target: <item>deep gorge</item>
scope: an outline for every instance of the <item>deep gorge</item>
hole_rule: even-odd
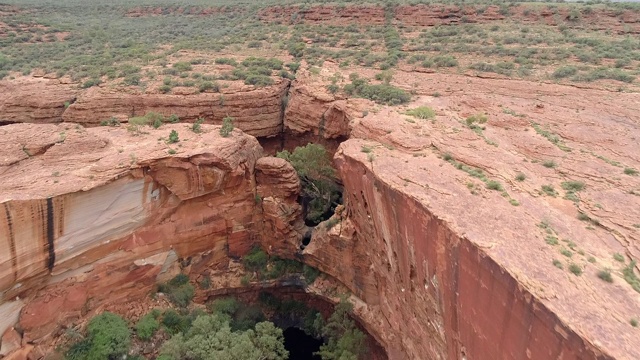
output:
[[[39,166],[51,173],[60,171],[66,182],[55,183],[43,178],[29,185],[40,190],[6,193],[0,199],[4,209],[0,214],[1,247],[10,251],[0,253],[0,333],[13,326],[20,329],[23,344],[36,354],[44,354],[65,324],[84,318],[109,304],[133,302],[148,296],[158,281],[165,281],[178,272],[186,273],[195,284],[208,276],[212,281],[212,289],[198,292],[195,300],[243,291],[240,275],[233,272],[239,259],[257,245],[273,256],[298,260],[327,274],[320,281],[300,289],[334,303],[337,289],[351,293],[355,319],[380,347],[373,352],[378,359],[542,359],[557,358],[606,359],[614,357],[568,326],[546,303],[533,293],[467,233],[462,233],[442,202],[421,195],[425,185],[396,180],[402,169],[417,169],[418,157],[407,151],[396,151],[386,130],[374,131],[360,124],[354,131],[348,124],[364,117],[357,99],[324,99],[305,87],[303,75],[288,89],[288,79],[274,86],[225,99],[225,110],[234,109],[237,130],[229,139],[218,138],[216,127],[207,124],[203,134],[191,134],[178,124],[168,124],[136,139],[136,144],[130,144],[131,135],[124,128],[91,127],[79,129],[70,124],[11,124],[1,127],[16,137],[5,142],[19,145],[33,155],[16,155],[8,163],[23,173]],[[298,176],[292,166],[282,159],[264,155],[263,149],[288,150],[311,141],[324,144],[331,151],[343,188],[344,203],[329,220],[315,226],[308,244],[300,249],[310,229],[304,224]],[[62,120],[83,123],[87,113],[101,107],[102,117],[157,111],[182,103],[186,121],[204,115],[209,123],[219,123],[220,112],[199,112],[184,99],[125,96],[117,99],[93,98],[83,102],[82,95],[60,115]],[[171,129],[177,130],[186,144],[184,153],[170,157],[155,139]],[[274,109],[268,116],[243,107],[251,99],[265,109]],[[74,160],[59,170],[51,158],[67,157]],[[196,97],[209,110],[212,101],[208,94]],[[375,143],[375,162],[362,149]],[[289,96],[288,108],[281,109],[282,96]],[[37,140],[28,135],[35,128],[41,135]],[[60,142],[59,132],[66,131],[66,139]],[[438,169],[433,156],[429,169]]]

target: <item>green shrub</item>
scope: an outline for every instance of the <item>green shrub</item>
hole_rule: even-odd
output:
[[[503,191],[503,188],[500,182],[492,180],[490,180],[486,182],[486,187],[491,190],[502,191]]]
[[[233,122],[234,118],[228,116],[223,119],[223,122],[219,132],[221,136],[226,138],[230,136],[234,128]]]
[[[273,79],[269,76],[260,74],[250,74],[246,76],[245,83],[247,85],[253,85],[259,87],[268,86],[273,84],[274,83]]]
[[[636,292],[640,292],[640,280],[635,273],[636,260],[632,260],[628,266],[623,269],[623,275],[626,282],[629,283]]]
[[[256,272],[261,273],[265,271],[268,260],[268,256],[263,250],[258,247],[254,247],[247,255],[245,255],[242,259],[243,264],[247,270]]]
[[[619,262],[624,262],[625,260],[624,256],[622,254],[618,253],[614,253],[613,256],[614,260],[618,261]]]
[[[435,117],[436,114],[434,110],[427,106],[420,106],[420,107],[408,110],[405,114],[421,119],[429,119]]]
[[[86,81],[82,84],[82,88],[88,88],[99,85],[103,82],[99,79],[97,78],[93,78]]]
[[[581,275],[583,271],[581,267],[578,265],[574,263],[571,263],[569,266],[569,271],[574,274],[574,275],[579,276]]]
[[[526,179],[526,175],[523,173],[518,173],[516,176],[516,180],[521,182],[525,180]]]
[[[286,65],[289,69],[291,71],[294,73],[296,73],[299,68],[301,64],[297,62],[293,62],[295,63],[289,63]]]
[[[276,154],[277,157],[282,158],[290,162],[296,171],[302,184],[302,196],[309,200],[308,206],[305,218],[307,222],[317,225],[324,220],[325,214],[329,213],[332,206],[337,205],[340,195],[340,190],[335,181],[335,169],[333,168],[332,161],[326,150],[322,145],[310,143],[302,147],[298,147],[291,153],[285,150]]]
[[[558,195],[558,194],[552,185],[548,184],[549,185],[542,185],[541,188],[544,193],[549,196],[553,196],[554,197]]]
[[[567,182],[562,182],[561,186],[564,190],[571,191],[580,191],[584,189],[585,185],[585,183],[580,181],[565,181]]]
[[[606,270],[602,270],[597,273],[598,277],[604,281],[611,283],[613,282],[613,280],[610,269],[609,271],[607,268]]]
[[[186,307],[190,303],[193,298],[195,294],[195,288],[189,282],[188,276],[183,274],[179,274],[167,283],[160,284],[157,291],[167,294],[168,298],[176,305],[182,307]]]
[[[204,92],[209,91],[218,92],[220,91],[220,87],[217,83],[209,81],[204,81],[206,82],[201,83],[198,88],[200,92]]]
[[[131,342],[129,329],[124,319],[117,315],[109,312],[105,312],[91,319],[87,328],[88,333],[87,338],[73,345],[66,354],[66,358],[70,360],[91,359],[113,359],[126,356]]]
[[[432,61],[437,67],[454,67],[458,66],[458,62],[456,58],[454,56],[448,55],[438,55],[433,58]]]
[[[162,317],[162,324],[167,330],[171,334],[176,334],[180,332],[186,332],[190,328],[191,324],[191,319],[187,316],[183,316],[174,310],[170,309],[165,311]]]
[[[194,133],[200,133],[202,132],[201,125],[202,124],[204,123],[204,119],[200,118],[199,118],[193,123],[191,128]]]
[[[359,96],[373,101],[380,104],[389,105],[397,105],[409,102],[411,99],[411,95],[402,89],[386,84],[382,84],[372,85],[366,84],[357,91]]]
[[[475,124],[482,124],[486,123],[488,120],[487,115],[480,113],[469,116],[469,117],[466,118],[466,125],[470,127]]]
[[[162,85],[158,88],[161,93],[165,94],[171,92],[172,88],[172,86],[170,85]]]
[[[569,77],[575,75],[578,71],[577,67],[568,65],[569,66],[562,66],[558,68],[553,72],[552,77],[556,79],[564,78]]]
[[[237,64],[236,60],[231,58],[219,58],[215,59],[215,61],[216,64],[223,64],[227,65],[236,66]]]
[[[139,74],[129,74],[124,78],[123,83],[126,85],[134,86],[140,85],[141,77]]]
[[[305,264],[303,267],[303,275],[307,284],[311,284],[314,283],[317,278],[320,274],[319,270],[311,266]]]
[[[178,71],[181,72],[187,71],[191,71],[192,70],[192,66],[190,62],[176,62],[178,63],[174,63],[172,67]]]
[[[344,299],[341,299],[340,303],[335,307],[334,311],[322,328],[321,332],[326,341],[315,354],[320,355],[322,359],[357,359],[362,357],[367,352],[366,337],[355,325],[355,322],[348,316],[352,309],[352,305]]]
[[[632,168],[628,168],[628,167],[623,170],[624,174],[634,176],[638,175],[639,173],[638,171]]]
[[[240,304],[235,297],[226,297],[224,298],[217,299],[207,305],[207,308],[213,313],[218,313],[227,315],[233,317],[235,313],[239,310]]]
[[[142,317],[135,326],[137,335],[141,340],[146,341],[150,340],[157,330],[160,325],[154,314],[149,313]]]
[[[168,143],[176,143],[180,141],[179,138],[179,136],[176,130],[172,130],[170,133],[168,140]]]
[[[554,168],[558,165],[552,160],[547,160],[543,162],[543,166],[549,168]]]

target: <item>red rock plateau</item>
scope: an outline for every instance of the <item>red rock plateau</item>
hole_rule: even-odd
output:
[[[336,72],[374,78],[375,69],[341,68],[327,61],[318,75],[301,68],[288,93],[289,103],[280,124],[288,137],[305,136],[316,141],[343,140],[333,157],[343,183],[345,204],[334,215],[337,225],[319,224],[309,245],[299,250],[305,228],[297,199],[300,186],[294,169],[283,160],[264,156],[257,139],[236,129],[230,138],[219,137],[218,126],[203,125],[203,134],[192,133],[188,124],[171,124],[137,134],[120,127],[84,127],[79,124],[11,124],[0,127],[0,277],[2,346],[33,359],[43,356],[65,324],[91,315],[109,305],[146,298],[156,282],[190,259],[189,265],[181,267],[193,279],[232,271],[238,258],[256,244],[279,256],[300,259],[328,274],[305,290],[332,300],[331,285],[349,288],[357,320],[393,359],[640,359],[640,341],[630,320],[640,316],[640,296],[625,279],[639,272],[630,262],[640,256],[640,178],[630,170],[640,169],[640,101],[637,95],[546,83],[396,71],[392,84],[415,92],[411,104],[391,108],[329,94],[325,87]],[[436,111],[434,119],[423,120],[406,115],[406,110],[425,105]],[[83,116],[66,117],[90,103],[78,97],[61,118],[82,122]],[[280,107],[281,97],[277,86],[260,90]],[[489,121],[471,126],[465,119],[482,112]],[[180,143],[166,144],[170,130],[179,131]],[[599,271],[611,270],[612,284],[598,278]],[[238,115],[238,127],[250,127],[253,120]],[[154,103],[180,99],[161,95]]]
[[[446,25],[466,23],[484,23],[502,20],[507,16],[521,22],[555,25],[566,23],[570,16],[570,9],[561,7],[552,8],[544,7],[533,9],[526,5],[516,5],[502,8],[496,5],[489,6],[469,5],[464,6],[436,4],[432,5],[421,4],[417,5],[403,5],[387,8],[375,5],[351,6],[335,6],[331,5],[298,7],[294,6],[279,6],[266,8],[260,12],[260,18],[266,22],[275,22],[289,24],[303,23],[312,24],[327,24],[342,25],[355,23],[365,25],[384,25],[388,19],[395,23],[407,26],[425,26]],[[591,29],[606,29],[629,33],[640,33],[640,18],[636,12],[630,11],[617,11],[610,9],[593,9],[589,12],[580,15],[584,21],[581,26],[586,26]]]

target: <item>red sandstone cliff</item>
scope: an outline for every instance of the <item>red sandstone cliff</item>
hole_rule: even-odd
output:
[[[434,74],[397,73],[394,81],[399,87],[416,80],[423,84],[412,104],[392,110],[388,108],[353,121],[351,139],[341,144],[334,158],[344,184],[345,207],[336,217],[342,220],[328,230],[322,223],[304,253],[305,261],[339,279],[356,295],[357,312],[372,335],[387,349],[390,359],[611,359],[634,359],[640,357],[636,329],[628,323],[640,312],[640,297],[625,280],[621,269],[638,256],[638,220],[640,178],[623,174],[623,168],[640,168],[636,142],[640,138],[639,105],[634,94],[618,94],[556,85],[532,86],[529,82],[474,79]],[[413,119],[402,112],[419,105],[430,105],[438,114],[433,121]],[[465,117],[480,112],[486,113],[489,120],[479,134],[465,126]],[[469,174],[474,168],[489,180],[498,181],[503,189],[495,192],[482,180]],[[572,198],[563,187],[567,181],[580,181],[584,187]],[[612,269],[613,284],[598,279],[599,270]],[[578,277],[567,269],[573,263],[582,272]],[[558,195],[548,195],[542,186],[553,186]],[[613,259],[614,253],[624,254],[624,265]],[[587,215],[592,221],[579,220],[578,211]],[[523,181],[515,180],[518,173],[526,174]],[[549,167],[542,164],[551,159],[556,162]],[[434,91],[445,95],[432,98]]]
[[[237,130],[227,139],[218,134],[219,128],[204,125],[202,134],[194,134],[186,124],[165,125],[158,129],[148,128],[138,136],[122,128],[99,127],[86,129],[74,124],[47,125],[16,124],[2,127],[0,174],[4,177],[0,199],[0,294],[1,332],[13,325],[20,313],[19,326],[23,333],[22,343],[45,344],[61,325],[85,315],[86,311],[98,308],[106,301],[116,303],[143,297],[149,292],[161,273],[176,265],[177,259],[188,259],[201,267],[225,267],[231,257],[239,257],[256,244],[265,233],[274,247],[293,243],[300,238],[299,205],[295,202],[299,186],[293,167],[279,159],[261,159],[262,149],[256,139]],[[179,132],[180,142],[166,144],[171,129]],[[258,207],[256,186],[265,204]],[[290,214],[282,214],[283,209],[291,209]],[[168,148],[177,152],[173,155],[168,154]]]
[[[85,90],[78,89],[76,85],[66,85],[55,79],[36,78],[17,81],[0,81],[0,92],[7,95],[0,100],[0,122],[59,123],[64,121],[78,123],[89,126],[95,126],[112,117],[124,122],[131,117],[144,115],[149,112],[155,112],[166,116],[177,114],[182,122],[193,122],[202,117],[206,123],[221,124],[224,117],[229,116],[234,117],[234,125],[248,134],[258,137],[278,136],[283,130],[283,111],[282,100],[288,91],[289,80],[281,79],[274,85],[262,88],[256,88],[252,86],[240,86],[229,89],[223,89],[223,93],[208,93],[181,95],[140,93],[124,88],[93,87]]]

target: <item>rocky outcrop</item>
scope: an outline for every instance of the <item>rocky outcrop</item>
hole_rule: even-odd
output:
[[[362,117],[363,109],[370,107],[372,102],[362,99],[349,99],[337,97],[328,92],[322,78],[313,75],[306,68],[298,71],[297,78],[293,82],[289,92],[289,98],[285,113],[284,122],[285,131],[295,134],[307,134],[318,139],[345,139],[351,134],[350,122],[355,118]]]
[[[101,122],[113,118],[124,123],[131,117],[144,115],[150,112],[154,112],[167,116],[174,114],[178,116],[182,122],[194,122],[201,117],[207,124],[221,124],[224,117],[230,116],[234,118],[234,125],[248,134],[258,137],[270,137],[279,135],[283,128],[283,100],[287,93],[290,82],[286,79],[278,79],[275,85],[259,88],[251,86],[235,86],[223,89],[221,93],[204,93],[183,95],[148,93],[121,87],[94,87],[84,90],[78,89],[77,85],[62,84],[59,79],[28,78],[17,81],[0,81],[0,91],[5,95],[0,101],[0,123],[50,123],[71,122],[89,126],[98,126]]]
[[[282,22],[288,24],[304,23],[317,24],[339,24],[380,25],[384,24],[385,18],[385,11],[383,7],[372,5],[364,6],[312,6],[308,7],[292,6],[286,6],[268,7],[260,10],[258,15],[263,21],[274,22]]]
[[[41,78],[30,78],[17,81],[0,81],[0,93],[2,93],[2,97],[0,97],[0,124],[5,123],[27,122],[36,123],[52,123],[61,122],[62,115],[65,110],[65,104],[68,105],[74,101],[78,91],[75,87],[71,85],[61,84],[58,80],[54,80]]]
[[[13,135],[2,137],[3,160],[0,171],[4,179],[0,199],[0,284],[2,323],[1,333],[14,324],[17,314],[21,314],[18,325],[23,333],[23,343],[45,343],[61,324],[68,323],[101,306],[104,302],[117,303],[143,297],[151,290],[162,271],[185,264],[178,259],[213,267],[224,266],[232,258],[241,256],[259,242],[264,228],[268,228],[269,242],[279,248],[278,242],[295,242],[299,207],[295,202],[299,185],[294,170],[280,159],[261,159],[262,149],[255,138],[236,130],[227,138],[220,137],[217,127],[204,125],[202,134],[193,133],[185,124],[167,125],[136,135],[122,128],[99,127],[86,129],[78,125],[64,124],[52,125],[15,124],[2,127],[2,131]],[[264,226],[262,208],[257,206],[256,185],[265,201],[275,206],[264,206]],[[179,133],[180,142],[169,144],[164,140],[173,129]],[[27,155],[25,149],[45,148],[37,154]],[[282,175],[282,187],[277,186]]]
[[[634,359],[640,357],[634,328],[628,322],[638,316],[638,294],[626,280],[622,269],[638,256],[638,219],[640,178],[623,174],[625,169],[640,169],[640,159],[633,145],[640,136],[635,94],[612,96],[609,92],[549,84],[533,87],[528,82],[461,78],[434,74],[396,73],[397,85],[417,81],[424,84],[411,106],[380,110],[352,123],[351,139],[341,144],[334,158],[344,184],[345,208],[319,227],[303,253],[304,261],[341,280],[356,296],[357,312],[369,332],[387,349],[390,359],[552,359]],[[422,105],[433,107],[437,116],[428,122],[403,115],[406,109]],[[474,131],[466,125],[465,118],[479,112],[486,114],[489,122]],[[612,284],[599,278],[599,272],[611,268]],[[433,98],[434,91],[446,95]]]
[[[300,193],[300,183],[297,173],[290,163],[283,159],[271,157],[266,157],[258,160],[256,164],[256,178],[257,186],[256,203],[261,207],[264,221],[261,233],[263,239],[262,244],[265,249],[272,253],[278,253],[291,257],[295,250],[300,244],[300,234],[307,233],[302,216],[302,209],[297,200]]]
[[[206,123],[221,124],[224,117],[230,116],[234,118],[234,125],[248,134],[258,137],[276,136],[282,132],[282,99],[286,94],[289,84],[289,80],[281,79],[274,85],[262,88],[256,88],[249,86],[227,92],[184,95],[144,94],[130,93],[120,90],[94,87],[80,94],[77,99],[63,114],[63,120],[87,125],[97,125],[101,122],[112,117],[124,121],[131,117],[144,115],[149,112],[155,112],[168,116],[175,113],[183,122],[194,122],[199,118],[203,118]]]

